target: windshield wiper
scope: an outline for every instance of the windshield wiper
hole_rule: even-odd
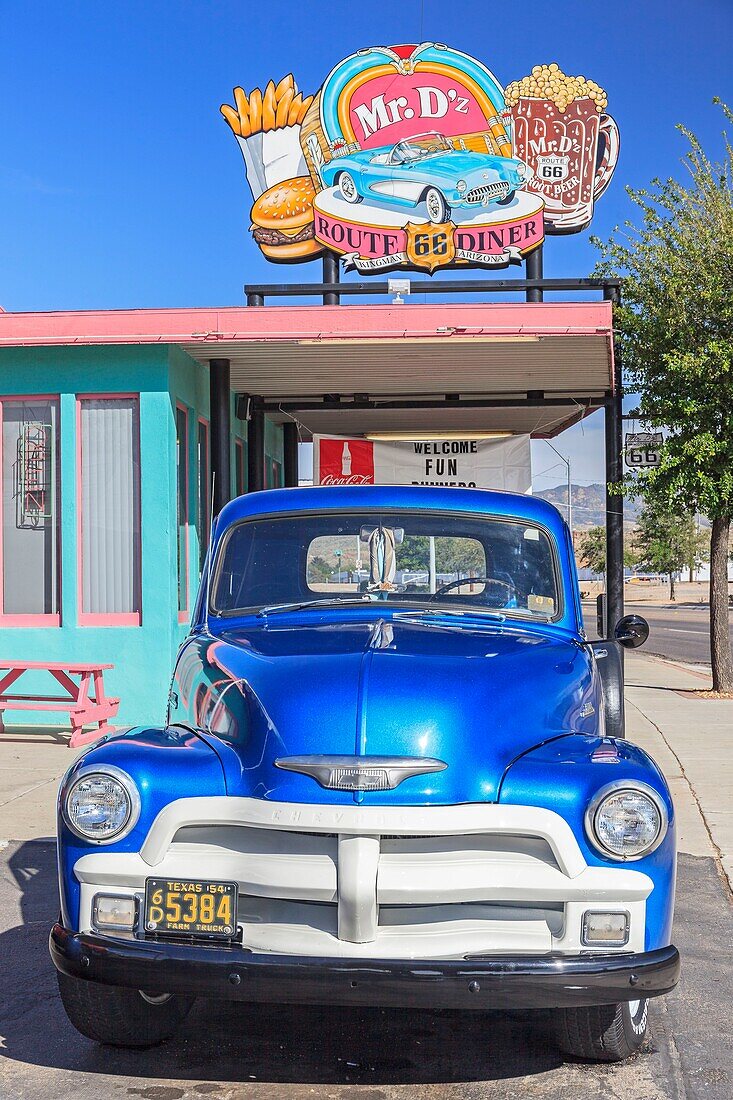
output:
[[[317,607],[354,604],[376,603],[377,601],[368,596],[360,596],[358,597],[332,597],[318,600],[300,601],[290,602],[263,607],[257,613],[257,617],[266,617],[267,615]]]
[[[426,616],[437,617],[470,618],[476,617],[487,618],[500,623],[506,621],[506,613],[477,608],[461,610],[451,608],[434,607],[430,608],[418,608],[414,610],[399,612],[395,612],[393,617],[407,617]]]

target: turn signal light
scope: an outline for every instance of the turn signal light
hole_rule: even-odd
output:
[[[625,946],[629,939],[629,912],[598,912],[586,911],[583,916],[582,943],[586,945]]]
[[[136,901],[134,897],[98,894],[94,896],[92,923],[96,929],[121,929],[132,930],[135,924],[136,910]]]

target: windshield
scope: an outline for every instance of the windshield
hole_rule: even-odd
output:
[[[549,537],[541,528],[518,520],[479,517],[465,514],[399,511],[378,513],[367,511],[342,513],[336,512],[257,518],[237,524],[228,532],[219,551],[212,585],[211,610],[218,615],[283,611],[291,605],[306,607],[326,602],[381,601],[414,609],[488,612],[547,621],[556,618],[561,609],[554,555]]]
[[[444,136],[435,133],[418,136],[398,143],[393,149],[392,160],[396,163],[403,163],[442,153],[453,151],[453,147]]]

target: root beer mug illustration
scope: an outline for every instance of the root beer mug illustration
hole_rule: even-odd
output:
[[[606,92],[594,82],[582,76],[570,78],[555,64],[534,67],[530,75],[510,84],[505,90],[506,110],[503,117],[512,134],[514,155],[529,164],[535,174],[524,186],[544,198],[545,205],[544,216],[546,232],[556,234],[577,232],[587,227],[592,219],[595,202],[608,186],[616,166],[619,150],[619,133],[615,120],[604,112],[607,102]]]

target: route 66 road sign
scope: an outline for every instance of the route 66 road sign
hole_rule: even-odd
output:
[[[663,433],[627,433],[625,437],[625,458],[627,466],[632,468],[657,467],[661,464],[661,450],[663,443]]]

